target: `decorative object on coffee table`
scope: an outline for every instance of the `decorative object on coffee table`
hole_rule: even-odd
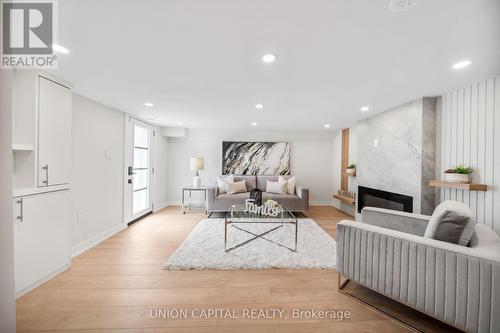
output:
[[[470,167],[466,167],[462,164],[459,165],[455,167],[456,168],[446,170],[444,174],[444,181],[449,182],[454,182],[467,184],[472,182],[472,172],[473,171]]]
[[[262,192],[260,189],[256,188],[255,188],[250,191],[250,199],[253,199],[255,204],[259,206],[262,205]]]
[[[199,176],[199,172],[200,170],[204,170],[204,159],[201,157],[192,157],[190,160],[190,167],[191,171],[195,171],[195,175],[193,178],[193,187],[198,188],[201,186],[201,177]]]

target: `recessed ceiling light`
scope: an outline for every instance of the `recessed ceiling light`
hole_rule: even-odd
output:
[[[330,124],[326,124],[325,123],[324,128],[330,128]]]
[[[66,48],[62,46],[56,44],[52,44],[52,49],[57,52],[60,53],[64,54],[68,54],[69,52],[70,51]]]
[[[148,107],[153,107],[154,105],[154,104],[150,102],[147,102],[143,104]]]
[[[263,105],[261,104],[257,104],[254,106],[258,109],[263,109]]]
[[[421,0],[391,0],[389,6],[390,10],[394,12],[400,12],[408,10],[413,7],[417,5],[420,1]]]
[[[458,62],[453,65],[452,68],[455,69],[462,69],[469,66],[471,63],[472,62],[468,60],[465,60]]]
[[[368,106],[364,106],[359,109],[363,112],[365,112],[369,111],[369,107]]]
[[[182,125],[184,123],[182,121],[178,121],[177,123],[178,125]]]
[[[262,61],[264,61],[266,63],[271,63],[275,61],[277,57],[275,56],[277,55],[271,54],[266,54],[262,57]]]
[[[252,122],[251,124],[252,126],[256,126],[259,124],[256,122]]]

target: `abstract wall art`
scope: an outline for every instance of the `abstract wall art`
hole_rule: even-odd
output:
[[[225,175],[229,174],[242,175],[290,175],[290,148],[288,142],[236,142],[224,141],[222,144],[222,173]]]

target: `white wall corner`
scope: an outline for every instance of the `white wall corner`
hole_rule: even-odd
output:
[[[169,207],[169,202],[165,201],[166,202],[163,202],[159,204],[154,206],[153,211],[153,213],[155,213],[167,207],[168,205]]]
[[[72,259],[76,257],[109,238],[127,228],[127,223],[123,223],[118,225],[114,226],[84,242],[78,245],[71,248],[71,257]]]

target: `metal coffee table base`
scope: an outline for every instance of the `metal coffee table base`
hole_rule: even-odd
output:
[[[287,249],[293,252],[297,252],[298,221],[292,222],[265,222],[271,224],[279,224],[279,225],[266,231],[262,233],[258,234],[235,225],[240,223],[243,224],[247,223],[264,224],[261,222],[228,222],[226,219],[225,226],[224,245],[226,253],[236,249],[253,241],[259,238],[272,243],[276,245]],[[294,247],[293,249],[285,245],[267,238],[263,236],[283,227],[283,224],[295,224],[295,236]],[[245,241],[231,247],[232,248],[227,248],[227,231],[228,225],[231,225],[235,228],[242,231],[247,233],[255,237],[253,237]]]

